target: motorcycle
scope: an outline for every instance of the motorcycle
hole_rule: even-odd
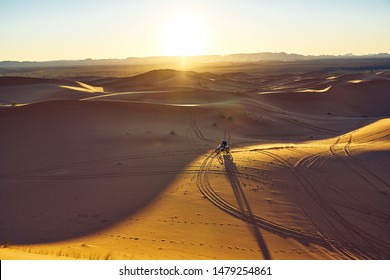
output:
[[[225,154],[230,154],[230,150],[229,146],[223,146],[222,145],[218,146],[215,150],[215,153],[218,155],[223,152],[227,153]]]

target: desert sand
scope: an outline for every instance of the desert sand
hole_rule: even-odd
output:
[[[60,79],[13,77],[0,77],[0,135],[0,259],[390,259],[390,251],[390,71],[327,71],[279,73],[247,72],[243,69],[237,72],[218,73],[161,69],[125,78],[97,77]],[[214,150],[223,138],[228,139],[232,154],[215,155]]]

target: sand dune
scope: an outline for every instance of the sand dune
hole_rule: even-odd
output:
[[[328,87],[321,89],[309,89],[297,90],[297,92],[316,92],[321,93],[326,92],[333,86],[328,86]]]
[[[291,110],[300,113],[307,113],[317,115],[324,115],[345,116],[352,117],[371,116],[376,117],[389,115],[389,111],[385,104],[390,101],[389,86],[389,81],[370,81],[353,84],[341,84],[336,80],[333,85],[321,90],[305,89],[299,89],[294,92],[288,89],[278,90],[277,94],[270,94],[272,91],[265,95],[261,95],[261,98],[268,102],[274,103],[278,106],[286,110]]]
[[[67,80],[34,78],[12,77],[0,77],[0,105],[8,105],[27,104],[52,100],[76,100],[83,97],[88,93],[93,94],[96,92],[100,93],[103,89],[95,87],[77,81]]]
[[[293,73],[276,75],[239,72],[220,74],[170,70],[158,70],[127,78],[94,78],[69,80],[10,78],[0,77],[0,97],[2,104],[25,103],[22,107],[13,106],[0,109],[0,129],[2,133],[0,149],[0,220],[0,259],[324,259],[386,259],[390,257],[389,219],[390,215],[389,200],[390,178],[386,168],[390,155],[389,82],[385,73],[331,73],[325,72]],[[227,139],[232,147],[231,155],[216,155],[213,151],[222,138]]]
[[[94,93],[99,92],[104,92],[104,88],[103,87],[99,87],[93,86],[80,82],[76,81],[76,83],[80,86],[76,87],[74,86],[60,85],[60,87],[69,89],[78,91]]]
[[[127,78],[113,79],[107,78],[95,81],[99,85],[103,86],[110,90],[116,91],[142,90],[176,88],[187,88],[224,91],[236,91],[248,88],[248,82],[235,78],[231,76],[227,78],[223,75],[218,75],[210,73],[199,73],[191,71],[181,71],[166,69],[164,70],[154,70],[135,76]]]
[[[20,224],[25,224],[26,234],[20,234],[17,242],[39,243],[38,235],[31,234],[37,225],[47,224],[54,232],[52,236],[48,235],[47,240],[70,238],[73,234],[68,231],[73,228],[86,232],[107,226],[140,207],[164,189],[169,180],[180,174],[190,160],[211,146],[192,144],[187,131],[190,123],[196,130],[193,115],[203,114],[205,118],[213,118],[207,111],[200,108],[189,109],[161,105],[130,103],[56,101],[36,104],[0,112],[0,127],[8,131],[2,140],[1,154],[3,159],[1,167],[4,184],[8,188],[3,190],[7,194],[28,192],[28,196],[16,197],[20,204],[16,205],[11,201],[3,202],[1,206],[6,219],[6,225],[12,228]],[[181,158],[171,167],[163,164],[176,156]],[[43,196],[51,197],[43,204],[32,203]],[[27,211],[18,212],[21,203]],[[80,224],[84,218],[89,223]],[[41,215],[50,209],[50,214]],[[156,176],[160,183],[155,185]],[[137,161],[141,166],[135,168]],[[8,149],[12,146],[18,150]]]

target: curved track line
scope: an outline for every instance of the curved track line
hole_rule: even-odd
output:
[[[214,159],[216,155],[210,154],[203,162],[197,174],[197,179],[198,187],[201,193],[213,204],[225,212],[232,216],[247,222],[253,222],[253,218],[247,212],[243,212],[237,207],[229,203],[218,195],[213,189],[209,182],[208,177],[209,172]],[[297,238],[298,239],[309,241],[315,243],[323,244],[327,245],[329,243],[321,237],[317,235],[291,228],[280,225],[267,220],[254,214],[254,218],[257,225],[272,232]]]
[[[143,154],[125,155],[126,156],[111,157],[96,159],[80,161],[71,162],[44,167],[39,168],[27,169],[22,170],[3,173],[0,174],[0,177],[14,176],[21,175],[28,173],[39,172],[44,172],[51,171],[63,168],[84,165],[94,165],[114,162],[121,161],[132,160],[145,159],[149,159],[173,156],[184,155],[194,155],[198,153],[201,149],[195,149],[191,150],[182,151],[168,152],[156,153],[147,155]]]
[[[360,172],[356,169],[356,163],[354,162],[353,161],[354,165],[352,165],[345,159],[336,153],[336,145],[339,144],[340,140],[340,137],[338,137],[337,141],[329,147],[329,149],[333,157],[334,156],[336,158],[344,165],[348,168],[359,177],[364,181],[368,183],[371,186],[377,191],[380,191],[376,185],[370,180]],[[353,158],[347,154],[350,152],[345,151],[345,145],[343,148],[344,153],[348,156],[348,160],[349,159]],[[353,136],[350,136],[350,141],[352,137]],[[349,143],[345,144],[348,145],[348,144]]]
[[[385,181],[366,167],[361,163],[355,159],[354,159],[349,147],[352,142],[352,135],[350,135],[350,138],[347,144],[343,147],[345,153],[352,162],[358,167],[365,172],[369,174],[374,178],[380,182],[388,188],[390,188],[390,184]]]
[[[260,102],[256,101],[251,101],[251,103],[247,103],[247,105],[254,107],[259,110],[259,107],[252,104],[254,103],[260,106],[261,106],[262,112],[284,121],[315,131],[329,134],[336,135],[340,133],[341,131],[326,128],[310,124],[306,122],[304,122],[298,119],[298,117],[303,117],[303,116],[295,114],[294,114],[290,112],[287,113],[279,109],[272,107],[266,105]]]
[[[349,230],[349,232],[353,232],[355,237],[365,241],[367,244],[376,248],[383,248],[381,247],[389,248],[389,243],[379,239],[371,234],[368,230],[362,233],[362,230],[349,222],[341,215],[330,204],[326,202],[318,192],[311,184],[305,176],[293,168],[293,165],[289,162],[281,157],[273,153],[265,151],[260,151],[261,153],[266,154],[275,159],[285,164],[304,188],[308,195],[312,198],[314,203],[317,204],[324,219],[338,232],[338,230],[333,221],[336,221]],[[362,248],[355,246],[354,242],[348,239],[342,242],[328,239],[326,238],[333,248],[347,256],[351,257],[350,253],[357,256],[369,259],[375,258],[375,255],[370,255],[366,253],[366,248]],[[340,232],[340,236],[344,236],[342,232]],[[382,256],[383,252],[381,252]]]
[[[321,211],[318,212],[331,227],[335,230],[337,230],[336,226],[333,223],[322,211],[330,211],[325,203],[321,203],[319,194],[317,193],[313,194],[311,185],[308,187],[306,178],[300,176],[300,173],[295,170],[293,165],[288,161],[281,157],[271,152],[267,151],[257,151],[264,154],[280,162],[284,166],[289,169],[292,174],[296,179],[304,188],[306,192],[312,199],[315,204],[320,204]],[[311,221],[312,225],[316,228],[318,232],[327,243],[329,245],[336,251],[350,259],[355,259],[354,254],[348,251],[349,250],[342,249],[341,243],[335,240],[331,240],[322,234],[321,235],[321,230],[317,225],[310,217],[306,210],[302,206],[300,208],[308,219]],[[322,208],[325,207],[325,209]]]
[[[233,125],[232,125],[228,127],[224,130],[224,137],[228,142],[229,144],[231,141],[231,137],[232,139],[231,132],[237,127]]]
[[[192,129],[195,133],[198,139],[203,140],[201,141],[211,142],[215,142],[211,140],[206,138],[198,127],[197,128],[196,121],[193,119],[190,123],[190,125]]]

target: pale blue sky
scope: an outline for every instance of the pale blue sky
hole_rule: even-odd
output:
[[[171,19],[181,15],[191,15],[202,28],[205,40],[199,48],[199,54],[221,54],[259,52],[281,52],[305,54],[343,54],[347,53],[362,54],[390,52],[390,0],[344,1],[329,0],[325,1],[305,0],[296,1],[278,0],[271,1],[239,0],[200,0],[196,1],[160,0],[66,0],[62,1],[48,0],[0,0],[0,60],[46,60],[100,58],[124,58],[132,56],[144,57],[167,54],[164,44],[164,28]]]

